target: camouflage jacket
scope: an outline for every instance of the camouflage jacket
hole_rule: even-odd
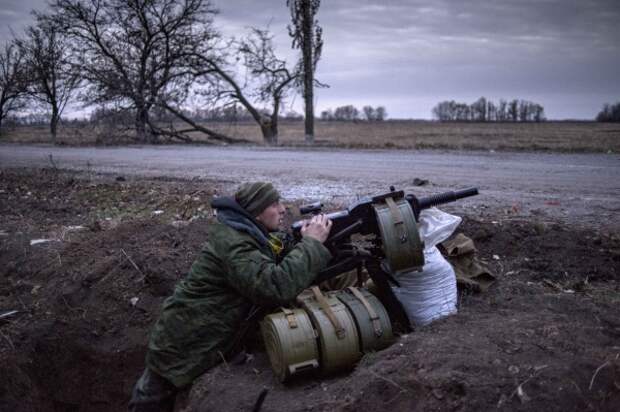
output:
[[[256,227],[243,227],[247,219],[237,219],[234,208],[226,210],[233,219],[220,218],[220,208],[217,215],[220,222],[210,227],[208,240],[193,264],[187,276],[175,286],[173,295],[164,301],[161,314],[152,330],[149,341],[146,362],[149,368],[179,387],[187,386],[197,377],[216,364],[233,348],[238,332],[253,306],[276,306],[292,301],[301,291],[309,286],[319,271],[325,267],[332,255],[317,239],[305,238],[278,258],[264,238],[257,234]]]

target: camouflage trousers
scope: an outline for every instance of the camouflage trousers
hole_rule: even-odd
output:
[[[147,367],[137,382],[133,390],[129,405],[128,412],[173,412],[178,389],[169,381],[153,372]]]

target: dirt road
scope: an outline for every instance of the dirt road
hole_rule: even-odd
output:
[[[554,218],[573,224],[603,226],[620,225],[616,217],[620,209],[620,156],[616,154],[562,154],[540,153],[414,151],[369,150],[180,146],[97,148],[59,148],[42,145],[6,145],[0,145],[0,167],[51,167],[50,155],[57,168],[120,174],[127,176],[202,178],[230,182],[230,191],[238,182],[254,179],[272,180],[281,189],[285,197],[291,199],[327,199],[345,205],[356,197],[387,191],[389,185],[422,195],[458,188],[477,186],[483,195],[451,207],[457,209],[474,207],[521,217]],[[419,187],[414,186],[414,178],[428,180],[429,184]]]

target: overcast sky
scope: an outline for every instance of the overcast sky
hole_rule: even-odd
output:
[[[315,91],[317,112],[344,104],[385,106],[390,118],[431,118],[431,108],[439,101],[452,99],[470,103],[482,96],[495,100],[518,98],[531,100],[544,105],[548,119],[592,119],[605,102],[620,102],[620,0],[435,0],[431,1],[411,0],[376,1],[364,0],[323,0],[317,16],[324,32],[324,51],[317,70],[317,78],[331,87]],[[271,27],[281,54],[293,57],[286,28],[290,18],[284,0],[211,0],[220,12],[216,19],[217,26],[225,35],[242,35],[250,26]],[[10,37],[9,27],[18,33],[30,20],[29,10],[46,8],[46,0],[0,0],[0,37],[4,40]],[[301,97],[293,101],[295,110],[301,112]]]

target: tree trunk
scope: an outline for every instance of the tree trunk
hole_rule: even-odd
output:
[[[52,114],[50,122],[50,126],[51,140],[52,144],[56,145],[57,143],[57,128],[60,118],[59,119],[58,109],[54,104],[52,107]]]
[[[264,141],[267,145],[274,146],[278,144],[278,132],[277,123],[269,122],[263,122],[260,126]]]
[[[303,47],[304,85],[305,119],[305,142],[308,144],[314,144],[314,118],[313,95],[313,29],[313,17],[310,3],[306,1],[303,4]]]
[[[280,103],[279,96],[275,95],[274,98],[274,106],[273,111],[270,117],[261,117],[260,125],[263,136],[264,142],[270,146],[274,146],[278,144],[278,117],[279,107]]]
[[[143,143],[147,143],[149,140],[147,129],[148,117],[148,109],[141,107],[143,108],[137,108],[136,116],[135,120],[136,134],[136,138],[139,142]]]

